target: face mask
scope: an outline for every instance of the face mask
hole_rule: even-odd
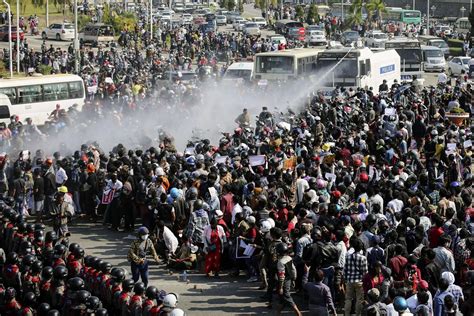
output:
[[[143,235],[142,234],[141,238],[143,241],[147,240],[149,235],[147,234]]]

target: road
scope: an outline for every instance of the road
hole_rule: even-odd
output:
[[[153,263],[150,268],[150,285],[154,285],[168,292],[173,292],[179,295],[179,306],[190,315],[253,315],[257,314],[266,315],[273,315],[273,311],[267,309],[265,303],[258,298],[264,293],[256,289],[260,283],[246,283],[247,277],[243,274],[239,277],[233,277],[223,274],[220,279],[206,278],[204,274],[189,272],[189,283],[177,281],[179,274],[170,274],[169,270]],[[99,223],[94,224],[78,223],[69,227],[72,234],[70,241],[79,243],[86,251],[86,255],[98,256],[114,265],[125,268],[131,276],[130,267],[126,259],[128,248],[134,236],[119,232],[110,231]],[[296,302],[301,306],[303,302],[301,297],[295,297]],[[288,309],[284,315],[292,315]],[[307,311],[303,315],[310,315]]]

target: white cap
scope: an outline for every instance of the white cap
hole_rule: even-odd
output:
[[[223,213],[221,210],[216,210],[215,213],[217,218],[222,217],[223,217],[224,214]]]
[[[249,224],[255,224],[256,222],[256,218],[253,216],[248,216],[247,221]]]
[[[156,168],[155,172],[156,176],[165,176],[165,172],[164,172],[163,168],[159,167],[157,168]]]

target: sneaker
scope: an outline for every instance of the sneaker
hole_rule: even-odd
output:
[[[249,283],[253,283],[258,281],[258,277],[254,276],[252,277],[249,278],[249,280],[248,278],[246,282]]]

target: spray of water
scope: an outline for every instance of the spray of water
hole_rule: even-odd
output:
[[[161,128],[174,137],[178,151],[183,151],[187,143],[193,136],[200,139],[209,138],[214,145],[224,132],[231,132],[236,126],[234,120],[241,113],[243,108],[247,108],[253,119],[259,114],[263,106],[267,106],[270,111],[277,112],[284,112],[290,108],[296,112],[306,104],[311,93],[321,87],[325,79],[340,63],[328,69],[321,70],[313,76],[318,80],[310,80],[306,79],[261,87],[251,87],[225,82],[209,82],[199,87],[200,101],[194,104],[180,105],[173,105],[158,101],[161,97],[153,96],[144,102],[151,102],[146,110],[124,114],[121,120],[116,119],[116,115],[109,115],[93,123],[86,119],[73,122],[74,128],[67,128],[56,134],[51,135],[46,139],[29,144],[25,144],[31,152],[41,149],[49,155],[60,149],[62,154],[68,154],[79,148],[81,144],[96,141],[104,151],[109,151],[119,143],[133,149],[144,146],[157,145],[158,129]]]

